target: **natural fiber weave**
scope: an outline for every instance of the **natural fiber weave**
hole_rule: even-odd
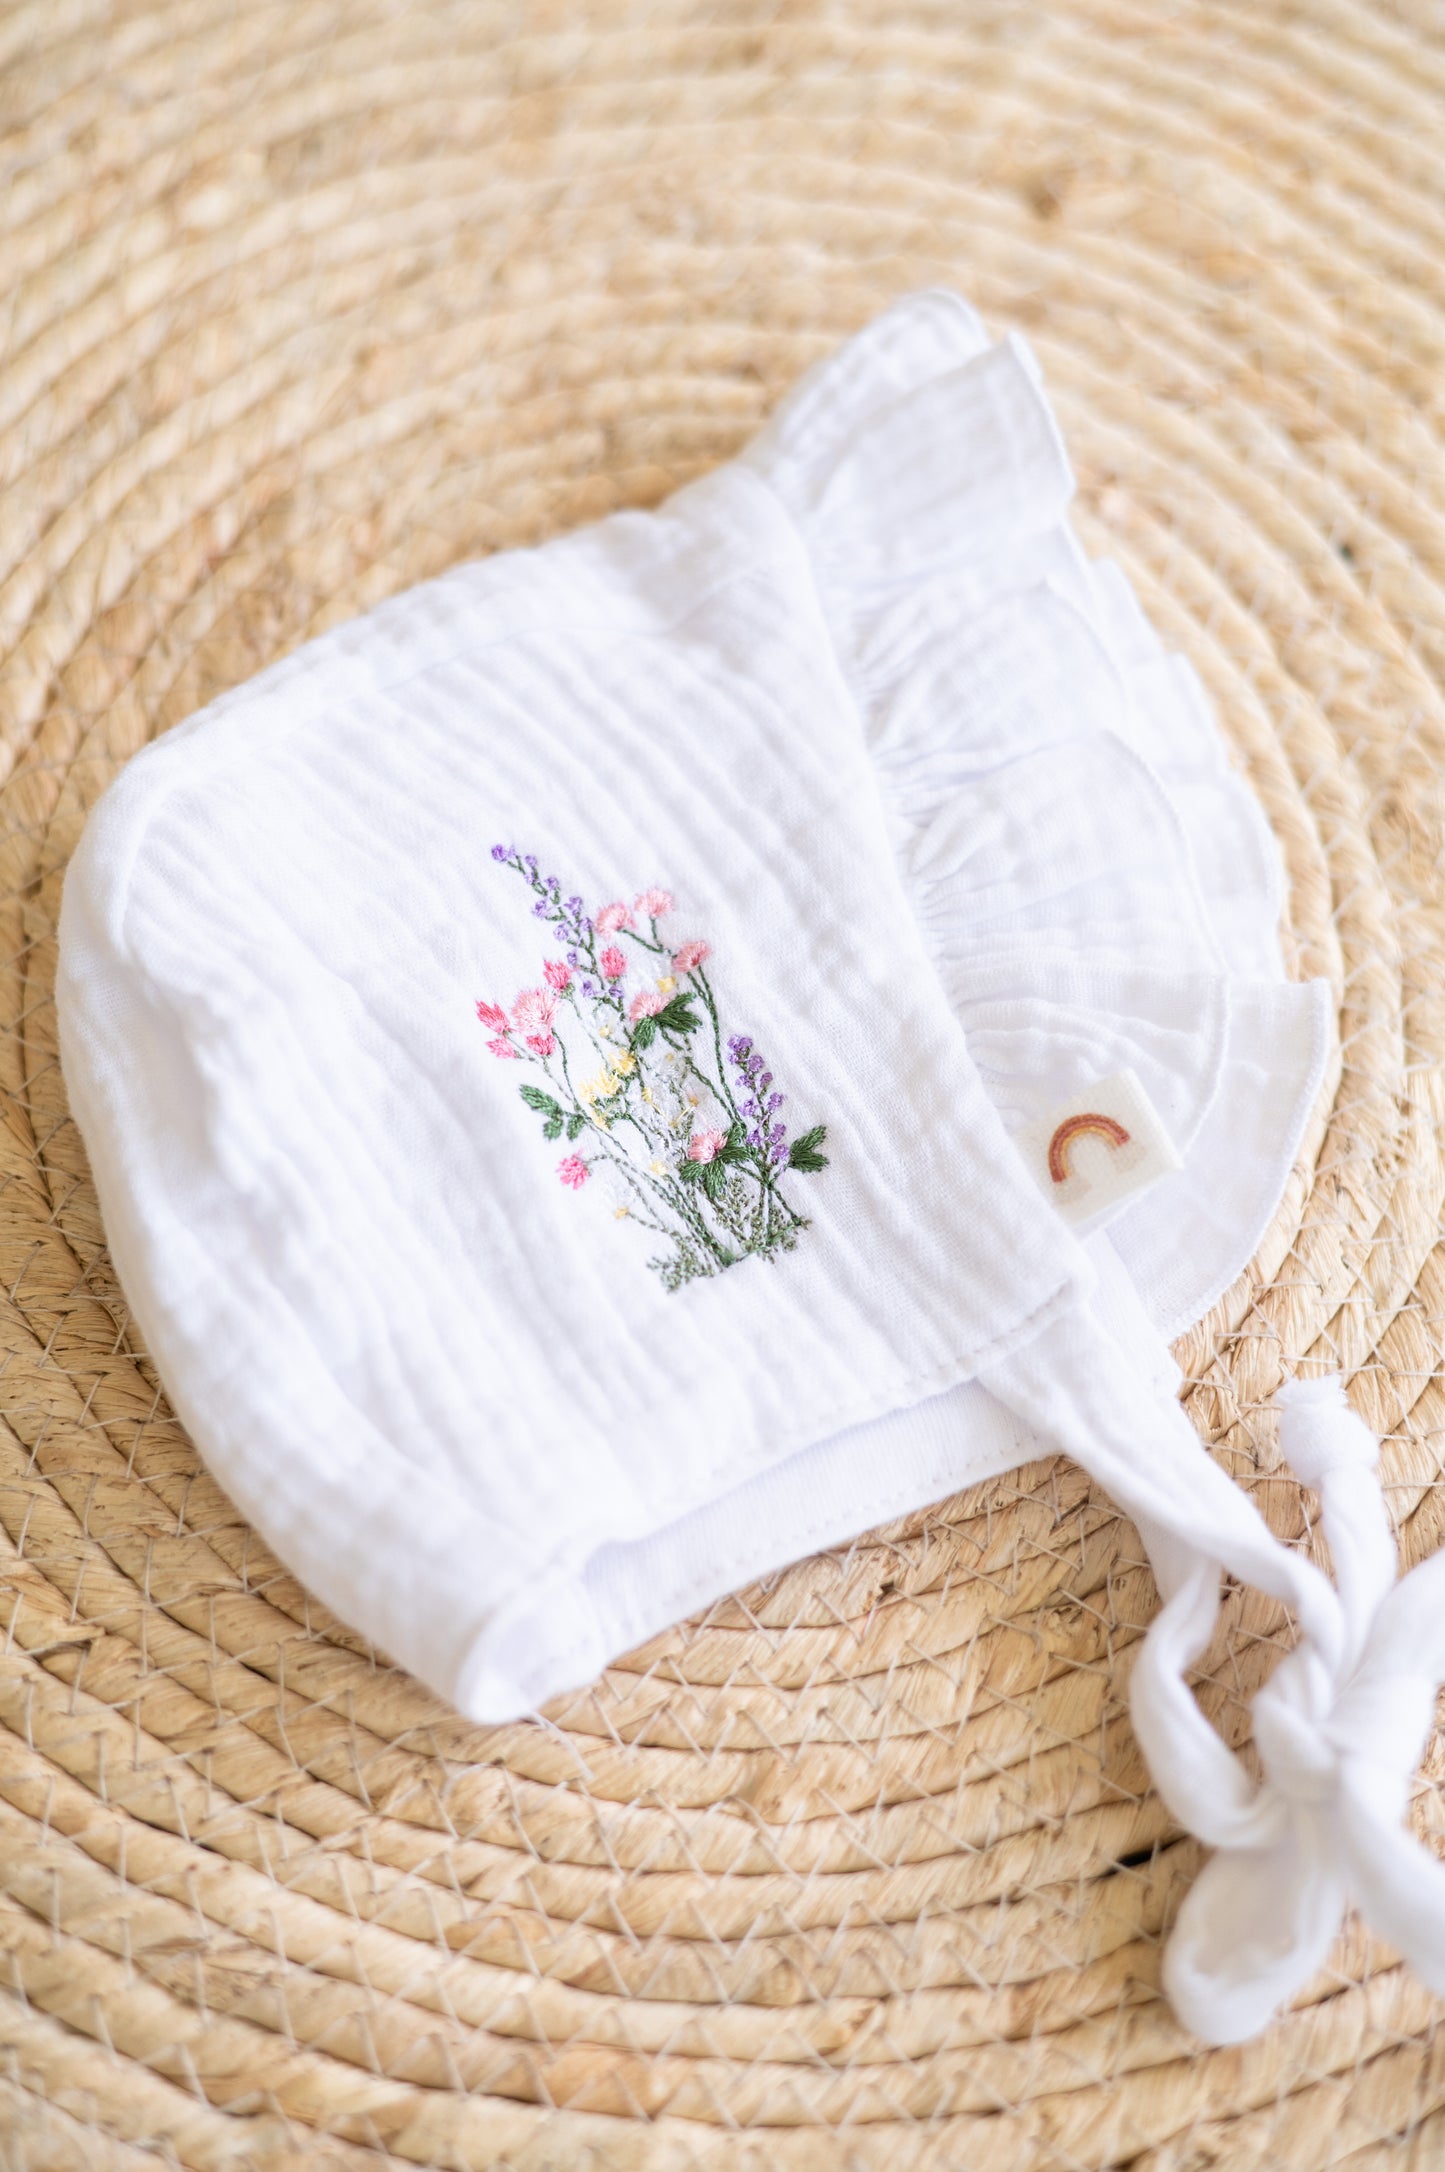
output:
[[[52,985],[60,881],[89,805],[144,740],[316,631],[450,564],[662,493],[734,452],[800,370],[903,290],[945,281],[1036,343],[1079,471],[1084,540],[1123,559],[1159,629],[1199,665],[1287,849],[1295,962],[1338,987],[1344,1063],[1257,1267],[1182,1349],[1196,1423],[1282,1531],[1306,1537],[1303,1497],[1278,1471],[1269,1396],[1301,1359],[1340,1361],[1375,1424],[1407,1563],[1445,1541],[1441,1129],[1445,1074],[1445,42],[1433,3],[1026,0],[592,0],[592,4],[38,0],[1,13],[0,708],[4,733],[0,1501],[0,2165],[27,2171],[415,2166],[803,2172],[1424,2168],[1445,2163],[1445,2036],[1420,1985],[1355,1928],[1300,2005],[1255,2045],[1200,2056],[1157,1996],[1159,1938],[1200,1860],[1149,1790],[1124,1712],[1128,1665],[1155,1598],[1135,1534],[1069,1465],[1045,1462],[780,1576],[637,1653],[540,1724],[471,1729],[326,1617],[245,1529],[172,1418],[126,1319],[56,1061]],[[1205,1700],[1236,1739],[1285,1628],[1269,1601],[1232,1595]],[[1426,1787],[1416,1818],[1441,1835],[1445,1799]]]

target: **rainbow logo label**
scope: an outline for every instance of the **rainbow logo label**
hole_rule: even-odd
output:
[[[1074,1141],[1080,1137],[1095,1136],[1103,1139],[1113,1147],[1122,1147],[1131,1144],[1131,1134],[1119,1121],[1094,1110],[1069,1116],[1057,1126],[1050,1140],[1047,1159],[1051,1182],[1062,1185],[1071,1176],[1070,1151]]]
[[[1127,1069],[1095,1083],[1014,1137],[1049,1200],[1069,1222],[1079,1225],[1098,1223],[1181,1165],[1180,1158],[1152,1101],[1134,1072]]]

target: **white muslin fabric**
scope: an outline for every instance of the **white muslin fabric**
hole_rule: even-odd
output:
[[[321,1599],[477,1721],[512,1719],[738,1583],[1055,1447],[1076,1456],[1140,1526],[1164,1599],[1131,1676],[1136,1729],[1173,1813],[1218,1851],[1184,1907],[1165,1970],[1180,2018],[1214,2042],[1252,2034],[1319,1964],[1349,1898],[1445,1984],[1445,1880],[1401,1824],[1438,1667],[1434,1563],[1394,1587],[1389,1527],[1358,1423],[1331,1387],[1302,1389],[1289,1456],[1320,1498],[1337,1581],[1279,1543],[1188,1426],[1167,1344],[1235,1280],[1274,1213],[1333,1052],[1328,988],[1284,975],[1279,855],[1186,663],[1162,649],[1119,569],[1087,560],[1067,522],[1073,477],[1027,343],[993,342],[957,295],[908,297],[801,381],[745,454],[660,506],[453,571],[318,639],[148,746],[96,802],[64,883],[57,983],[61,1061],[124,1292],[182,1423],[243,1512]],[[1184,1678],[1212,1634],[1224,1571],[1291,1603],[1301,1642],[1258,1699],[1260,1786],[1206,1724]],[[1120,1079],[1148,1105],[1167,1172],[1071,1227],[1049,1193],[1130,1141],[1089,1090]]]

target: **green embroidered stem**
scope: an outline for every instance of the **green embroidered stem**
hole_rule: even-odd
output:
[[[734,1121],[741,1121],[738,1109],[728,1085],[724,1060],[719,1016],[708,978],[700,964],[689,976],[699,985],[712,1022],[715,1053],[723,1098],[730,1115]]]

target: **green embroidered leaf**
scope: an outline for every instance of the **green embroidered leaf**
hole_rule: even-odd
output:
[[[813,1173],[828,1167],[828,1158],[818,1151],[826,1138],[826,1127],[819,1124],[793,1141],[788,1158],[789,1167],[804,1173]]]
[[[701,1168],[701,1182],[706,1195],[710,1201],[716,1202],[722,1197],[726,1179],[726,1173],[719,1160],[715,1159],[707,1164],[694,1164]]]
[[[586,1126],[586,1117],[584,1112],[580,1110],[574,1110],[566,1121],[566,1131],[569,1142],[576,1140]]]
[[[691,1005],[694,999],[691,991],[684,991],[672,997],[655,1016],[656,1027],[672,1032],[689,1033],[699,1030],[702,1021],[692,1010]]]
[[[726,1141],[716,1157],[719,1162],[727,1164],[736,1164],[753,1158],[752,1150],[746,1144],[745,1128],[741,1122],[736,1121],[730,1126]]]
[[[702,1180],[706,1165],[687,1157],[680,1165],[678,1173],[684,1182],[694,1184]]]
[[[643,1051],[651,1045],[660,1030],[676,1033],[688,1033],[698,1030],[702,1022],[690,1007],[693,998],[690,991],[683,991],[673,997],[658,1011],[638,1020],[631,1033],[631,1046],[634,1051]]]
[[[553,1141],[560,1137],[563,1127],[563,1116],[560,1108],[554,1108],[553,1112],[547,1119],[544,1125],[543,1136],[549,1141]]]
[[[539,1113],[549,1115],[557,1111],[557,1104],[551,1095],[533,1084],[522,1084],[519,1089],[521,1096],[527,1105]]]

